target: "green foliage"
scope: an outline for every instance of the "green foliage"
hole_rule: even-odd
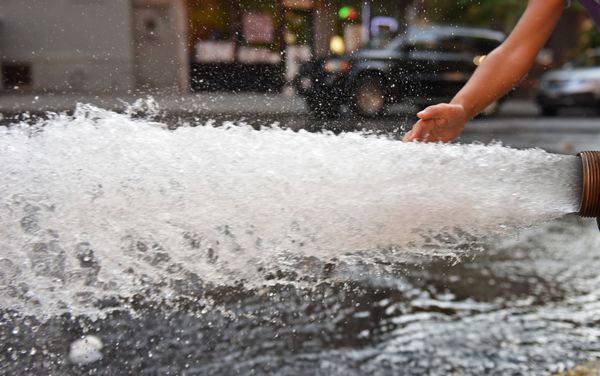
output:
[[[423,14],[428,21],[438,22],[451,24],[479,26],[489,27],[509,32],[516,23],[526,6],[527,2],[522,0],[483,0],[479,1],[469,0],[423,0]]]
[[[581,31],[579,41],[580,45],[586,46],[591,48],[596,47],[600,47],[600,33],[597,28],[592,22],[587,22],[589,23],[585,23]]]
[[[436,22],[459,25],[479,26],[497,29],[509,33],[517,22],[525,9],[528,1],[522,0],[421,0],[422,10],[421,14],[426,21]],[[578,48],[582,49],[592,46],[600,46],[600,34],[591,20],[580,26],[578,42]],[[585,9],[576,1],[572,1],[572,4],[568,11],[586,13]]]

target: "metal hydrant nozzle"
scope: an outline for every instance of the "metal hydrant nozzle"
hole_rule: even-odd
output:
[[[583,217],[596,217],[600,229],[600,151],[585,151],[577,154],[580,158],[582,162],[582,187],[580,208],[578,214]]]

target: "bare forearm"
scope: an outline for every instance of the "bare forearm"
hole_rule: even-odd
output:
[[[516,85],[531,67],[539,51],[545,43],[560,18],[564,5],[564,0],[528,0],[527,7],[519,21],[507,39],[484,60],[467,83],[456,95],[450,103],[443,103],[430,106],[417,114],[418,120],[404,138],[406,141],[445,142],[453,140],[463,131],[466,122],[503,95]]]
[[[470,119],[475,116],[490,104],[505,94],[519,83],[532,66],[539,51],[544,45],[561,16],[564,5],[563,0],[529,0],[527,8],[514,30],[504,43],[489,54],[475,72],[469,81],[450,103],[463,106],[467,115]]]
[[[530,69],[535,59],[535,55],[530,56],[520,51],[507,51],[506,46],[500,46],[486,57],[482,63],[476,70],[468,82],[455,96],[450,103],[455,104],[462,105],[468,118],[473,118],[489,105],[504,95],[517,85]]]

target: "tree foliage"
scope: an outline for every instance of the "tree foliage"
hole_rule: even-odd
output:
[[[515,25],[526,6],[527,2],[522,0],[483,0],[479,1],[469,0],[423,0],[423,10],[422,14],[425,19],[435,22],[490,27],[508,32]]]
[[[527,1],[523,0],[417,0],[421,6],[421,16],[427,21],[437,22],[450,24],[479,26],[493,28],[509,33],[517,22],[527,5]],[[591,46],[600,46],[600,34],[591,20],[579,26],[578,49],[584,49]],[[573,1],[568,12],[575,12],[586,13],[585,9],[577,1]]]

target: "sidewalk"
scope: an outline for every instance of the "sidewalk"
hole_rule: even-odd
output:
[[[164,111],[174,113],[186,113],[204,115],[307,115],[308,111],[302,98],[290,92],[283,94],[244,92],[240,93],[222,92],[204,92],[190,94],[183,96],[152,96]],[[74,109],[77,103],[92,104],[102,108],[121,111],[138,99],[149,97],[145,95],[104,95],[82,94],[33,94],[31,95],[0,95],[0,113],[9,114],[28,112],[37,113],[49,111],[57,112],[70,111]],[[504,117],[508,116],[527,117],[537,116],[539,110],[532,102],[525,100],[509,100],[502,107],[500,116]],[[412,112],[414,109],[404,106],[397,106],[402,113]]]
[[[120,111],[141,98],[152,97],[163,111],[178,113],[258,115],[271,114],[276,115],[303,114],[307,112],[303,99],[292,94],[277,94],[248,92],[242,93],[207,92],[190,94],[183,96],[115,95],[72,94],[0,95],[0,113],[18,113],[29,112],[36,113],[49,111],[58,112],[73,110],[77,103],[92,104],[102,108]]]

